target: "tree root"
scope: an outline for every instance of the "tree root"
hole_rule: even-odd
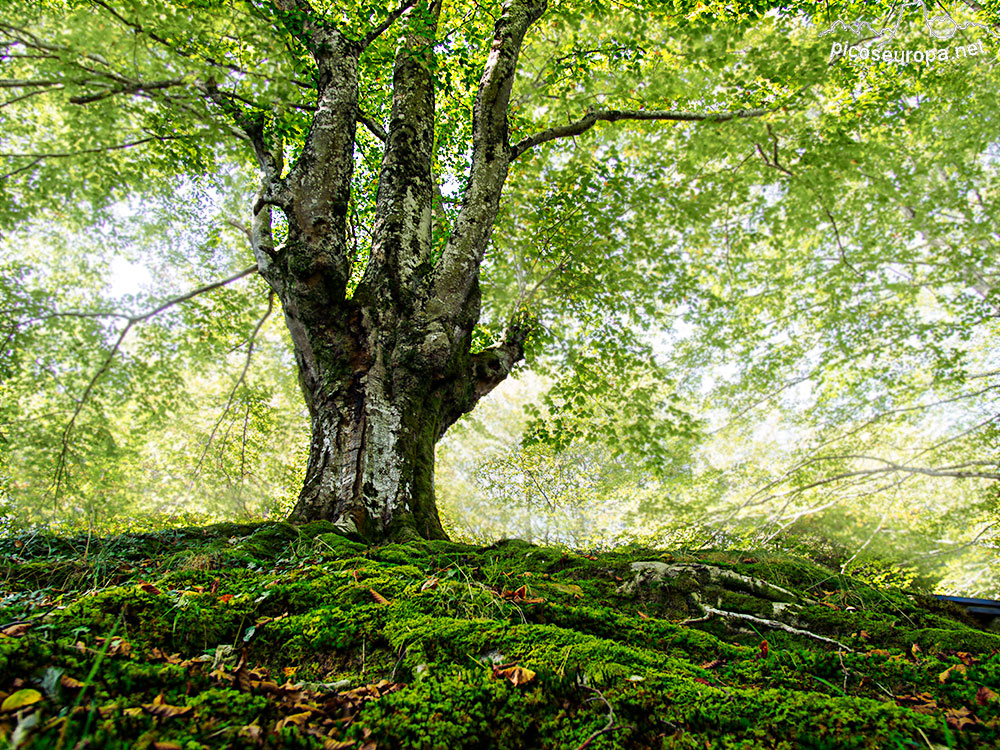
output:
[[[753,615],[723,610],[704,604],[697,595],[691,593],[691,598],[701,610],[705,613],[704,617],[691,619],[683,621],[679,624],[684,625],[704,621],[714,615],[729,619],[744,620],[758,625],[791,633],[834,645],[845,652],[854,652],[851,648],[834,639],[819,635],[806,630],[800,629],[779,621],[762,618]]]

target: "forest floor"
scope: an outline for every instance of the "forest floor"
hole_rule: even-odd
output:
[[[960,610],[924,595],[869,586],[807,560],[768,553],[708,552],[685,554],[635,548],[588,556],[511,540],[484,548],[443,541],[367,547],[339,535],[326,522],[303,525],[228,525],[91,539],[28,534],[0,539],[0,744],[21,748],[349,748],[353,749],[604,748],[1000,748],[1000,636],[979,630]]]

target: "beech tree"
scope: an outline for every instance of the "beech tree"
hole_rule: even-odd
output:
[[[510,375],[541,327],[531,285],[500,301],[485,322],[481,278],[489,254],[535,238],[494,236],[508,178],[529,163],[536,178],[559,183],[559,160],[545,160],[544,151],[607,124],[645,123],[644,137],[655,141],[655,126],[684,128],[672,143],[683,169],[711,153],[718,127],[760,140],[787,117],[804,117],[856,85],[861,75],[822,52],[829,45],[812,35],[802,54],[786,56],[781,40],[814,20],[810,4],[756,2],[584,3],[508,0],[498,7],[416,0],[390,7],[380,3],[294,0],[92,0],[88,2],[14,3],[0,23],[9,98],[4,104],[5,219],[11,227],[58,209],[84,222],[112,215],[127,196],[166,196],[185,180],[216,171],[215,191],[229,190],[244,209],[234,221],[248,240],[254,265],[126,319],[109,356],[114,357],[130,328],[195,295],[259,273],[284,315],[312,428],[305,480],[291,517],[297,521],[328,519],[367,538],[443,535],[434,498],[434,446],[451,426]],[[63,453],[74,422],[108,366],[107,360],[88,382],[63,437]],[[884,104],[904,96],[895,73],[873,82]],[[585,256],[555,253],[544,283]],[[661,256],[682,264],[681,252],[650,246],[642,263]],[[723,159],[735,171],[743,156],[736,145]],[[606,231],[589,260],[608,248]],[[844,4],[841,13],[861,12],[860,4]],[[642,164],[621,158],[626,172]]]

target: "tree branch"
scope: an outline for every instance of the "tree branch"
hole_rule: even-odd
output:
[[[508,143],[508,112],[512,87],[525,34],[547,9],[547,0],[512,0],[503,6],[503,11],[495,25],[493,41],[473,106],[472,129],[473,140],[471,166],[462,204],[452,232],[431,279],[431,296],[434,301],[427,312],[433,317],[454,318],[453,310],[460,310],[459,319],[449,321],[453,327],[451,334],[457,338],[462,337],[478,317],[477,304],[478,274],[499,208],[499,202],[511,159],[511,149]]]
[[[405,0],[396,10],[392,11],[386,19],[378,26],[373,29],[360,41],[361,49],[363,50],[379,37],[394,23],[401,17],[403,13],[415,4],[416,0]]]
[[[200,471],[209,449],[223,420],[229,412],[239,388],[245,381],[252,358],[257,336],[266,321],[274,310],[274,292],[270,291],[268,298],[268,306],[263,316],[259,319],[248,340],[249,344],[247,353],[241,373],[231,388],[225,407],[215,423],[191,477],[196,477]]]
[[[136,81],[105,91],[92,94],[76,96],[69,98],[70,103],[79,105],[88,104],[121,94],[133,94],[169,88],[184,84],[183,79],[168,79],[168,80],[149,82]]]
[[[580,119],[566,125],[553,127],[523,139],[511,148],[511,158],[515,159],[533,147],[552,140],[579,135],[593,127],[599,122],[615,122],[624,120],[643,121],[720,122],[741,119],[760,117],[774,110],[767,108],[716,112],[698,112],[671,110],[591,110]]]
[[[148,311],[140,314],[128,317],[125,325],[98,370],[88,382],[62,435],[60,453],[57,460],[55,484],[53,490],[53,497],[57,498],[61,489],[65,474],[66,460],[68,455],[71,435],[77,420],[100,378],[107,372],[127,335],[133,327],[176,305],[190,300],[197,296],[222,287],[257,272],[256,264],[225,279],[211,283],[169,299]]]
[[[357,115],[357,121],[365,126],[371,134],[384,143],[388,141],[388,135],[384,127],[376,120],[365,113],[359,108]]]

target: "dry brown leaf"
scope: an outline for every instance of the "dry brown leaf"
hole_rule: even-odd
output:
[[[432,576],[424,582],[421,586],[420,590],[423,591],[430,590],[436,588],[439,584],[439,578],[436,576]]]
[[[376,602],[382,605],[388,605],[390,602],[383,596],[372,588],[369,588],[369,591]]]
[[[971,666],[980,661],[971,654],[967,652],[957,652],[956,657],[960,659],[961,662],[967,666]]]
[[[516,665],[508,668],[495,670],[495,675],[509,680],[513,685],[518,686],[533,681],[537,675],[534,671]]]
[[[81,689],[85,687],[85,683],[64,674],[60,676],[59,682],[63,687],[71,689]]]
[[[166,719],[186,715],[194,711],[193,706],[176,706],[165,703],[163,694],[161,693],[149,704],[142,704],[140,707],[148,713],[157,717]]]
[[[22,637],[33,625],[33,623],[17,623],[0,630],[0,635],[7,637]]]
[[[642,611],[637,611],[638,616],[643,620],[647,620],[652,619]]]
[[[303,711],[303,712],[290,715],[283,718],[276,724],[275,729],[279,730],[290,725],[297,726],[301,726],[307,722],[312,714],[308,711]]]
[[[146,582],[141,582],[137,585],[141,590],[152,595],[158,595],[162,593],[156,586],[150,583]]]
[[[219,601],[224,604],[228,604],[235,596],[231,594],[225,594],[218,597]]]
[[[966,666],[962,664],[956,664],[958,665],[953,665],[939,674],[938,679],[939,683],[946,683],[953,672],[964,674],[967,670]]]
[[[150,747],[154,750],[183,750],[183,746],[178,743],[167,741],[154,741]]]
[[[946,720],[949,726],[960,731],[967,727],[980,723],[978,719],[974,716],[968,708],[963,707],[955,709],[948,709],[945,713]]]
[[[999,700],[1000,698],[997,693],[985,686],[980,686],[977,691],[976,696],[977,705],[984,706],[989,702]]]

